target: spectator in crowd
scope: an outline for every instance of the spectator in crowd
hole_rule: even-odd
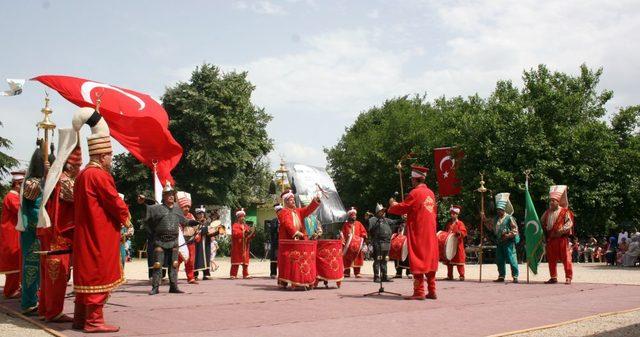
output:
[[[598,243],[594,236],[590,236],[586,244],[585,243],[584,254],[584,262],[595,262],[596,249],[598,248]]]
[[[609,242],[606,249],[605,253],[605,257],[607,265],[615,265],[616,261],[617,245],[617,237],[613,236],[609,238]]]
[[[631,244],[630,242],[627,252],[623,255],[622,262],[623,267],[633,267],[639,261],[640,251],[640,234],[634,232],[631,236]]]
[[[617,243],[619,244],[621,243],[623,238],[625,238],[627,241],[629,238],[629,233],[623,228],[625,227],[621,227],[620,231],[617,237]]]
[[[622,260],[624,255],[627,251],[629,247],[629,245],[627,241],[627,238],[623,237],[621,241],[620,241],[618,245],[618,249],[616,253],[616,264],[618,265],[622,265]]]
[[[579,241],[577,237],[573,237],[573,238],[570,244],[572,257],[572,262],[575,263],[579,263],[580,257],[580,245]]]

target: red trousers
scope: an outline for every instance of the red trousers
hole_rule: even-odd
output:
[[[432,294],[435,295],[436,289],[436,272],[429,272],[425,274],[413,274],[414,278],[414,296],[425,296],[425,290],[424,286],[425,276],[426,278],[428,294]]]
[[[182,256],[180,254],[178,260],[180,265],[183,261],[185,262],[185,271],[187,278],[188,282],[194,279],[195,278],[194,274],[195,254],[195,243],[190,243],[192,244],[187,244],[187,246],[189,253],[189,257],[187,261],[183,260]]]
[[[58,319],[63,313],[64,300],[66,292],[67,284],[70,274],[70,255],[66,254],[60,255],[45,256],[41,257],[41,277],[39,301],[39,311],[40,315],[45,317],[45,319],[49,321]]]
[[[237,273],[240,265],[234,264],[236,265],[232,265],[230,271],[230,276],[233,277],[237,277]],[[248,268],[248,264],[242,264],[243,269],[242,276],[243,274],[243,278],[245,278],[249,276]]]
[[[551,278],[557,278],[557,261],[560,260],[564,267],[565,275],[566,279],[572,279],[573,274],[572,270],[572,266],[571,255],[569,251],[569,246],[568,237],[559,237],[557,238],[548,238],[546,245],[546,252],[548,263],[550,275]]]
[[[353,267],[354,273],[354,275],[359,275],[360,273],[360,267]],[[345,268],[344,271],[344,275],[349,276],[350,274],[350,268]]]
[[[458,273],[460,277],[465,277],[465,266],[463,265],[456,265]],[[447,277],[451,279],[452,277],[453,279],[453,266],[455,266],[451,264],[447,264]]]
[[[12,296],[20,289],[21,275],[19,272],[15,272],[17,273],[5,274],[6,280],[5,278],[5,283],[3,291],[5,299],[11,296]]]
[[[99,328],[105,326],[105,323],[102,309],[108,298],[110,292],[104,292],[102,293],[76,293],[75,298],[74,318],[73,327],[74,329],[94,330]]]

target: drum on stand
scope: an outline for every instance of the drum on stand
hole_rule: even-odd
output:
[[[344,267],[342,253],[342,244],[341,240],[328,240],[322,239],[317,241],[316,265],[317,271],[317,279],[324,281],[325,286],[328,286],[328,281],[334,281],[337,283],[337,287],[339,288],[343,279]]]
[[[292,286],[299,286],[310,287],[315,284],[317,274],[316,265],[317,240],[280,240],[278,250],[278,281],[286,283]]]

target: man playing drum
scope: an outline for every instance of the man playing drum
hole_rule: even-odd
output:
[[[364,241],[367,237],[367,232],[362,223],[356,220],[357,210],[353,207],[347,212],[348,220],[343,225],[340,235],[344,245],[345,245],[344,253],[344,277],[350,277],[350,268],[353,267],[355,277],[360,279],[360,269],[364,263],[364,254],[362,251],[362,246],[364,245]],[[361,245],[354,244],[351,242],[361,242]]]
[[[467,230],[463,222],[458,218],[461,211],[461,206],[456,205],[452,205],[450,209],[450,220],[446,223],[445,231],[453,234],[458,237],[457,244],[457,251],[455,256],[450,260],[445,260],[445,265],[447,265],[447,280],[453,280],[453,265],[457,266],[460,281],[465,281],[465,264],[466,258],[465,254],[464,239],[467,235]]]
[[[404,201],[399,203],[392,199],[388,210],[390,214],[402,215],[407,213],[407,221],[406,225],[410,266],[410,270],[414,277],[413,295],[404,298],[410,300],[425,300],[424,280],[426,275],[428,291],[425,298],[436,299],[436,281],[435,277],[438,266],[438,247],[436,235],[436,229],[437,207],[434,193],[424,183],[428,169],[417,165],[412,165],[411,182],[413,188]]]
[[[281,243],[284,240],[308,240],[309,236],[307,235],[304,223],[304,219],[316,210],[320,205],[320,200],[319,196],[314,197],[308,206],[300,208],[296,208],[295,195],[291,190],[286,190],[281,195],[284,206],[277,214],[279,225],[278,232],[278,282],[280,286],[286,287],[288,283],[303,285],[307,284],[307,282],[298,282],[301,280],[291,279],[289,271],[290,266],[286,257],[289,253]],[[315,284],[315,275],[312,275],[313,281]]]

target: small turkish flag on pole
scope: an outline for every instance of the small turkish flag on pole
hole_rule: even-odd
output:
[[[460,160],[464,156],[463,152],[451,147],[435,148],[434,151],[434,157],[437,179],[439,195],[443,197],[459,194],[461,190],[460,181],[456,176],[456,170]]]

